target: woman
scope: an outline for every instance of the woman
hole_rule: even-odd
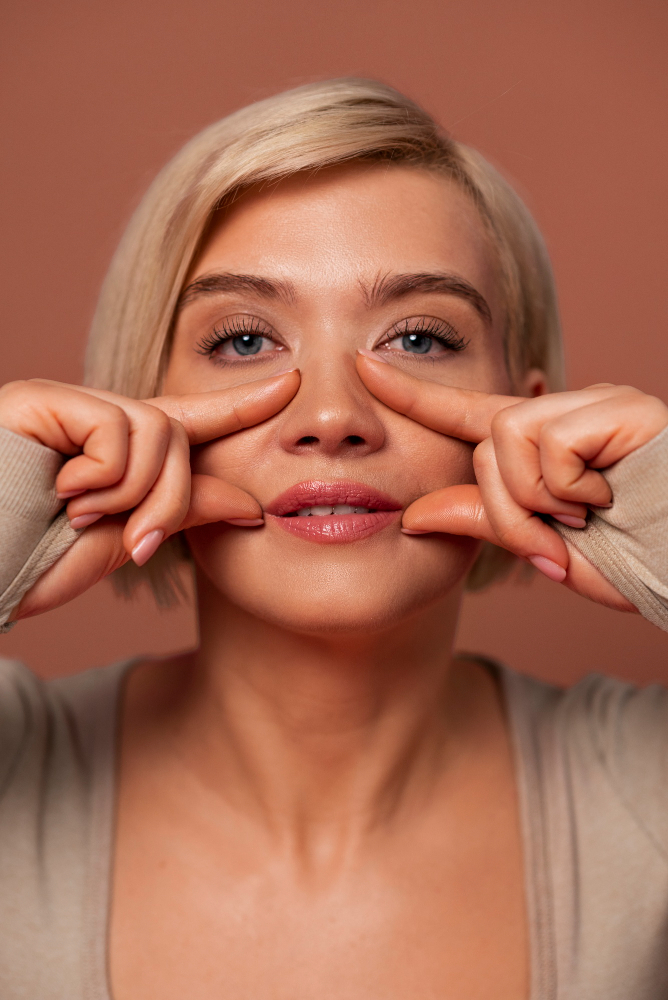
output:
[[[3,997],[190,998],[426,998],[661,997],[668,987],[663,935],[668,906],[665,693],[594,678],[566,694],[486,662],[452,656],[461,590],[489,581],[504,565],[500,547],[589,598],[668,627],[667,537],[668,407],[636,390],[603,385],[562,393],[559,334],[551,275],[541,239],[521,202],[481,157],[440,134],[429,116],[393,90],[361,80],[312,85],[244,109],[200,135],[163,171],[138,211],[112,265],[94,321],[87,388],[38,381],[9,384],[0,392],[3,551],[0,609],[6,624],[62,604],[120,566],[126,589],[147,578],[163,601],[188,558],[196,575],[201,640],[197,651],[160,661],[132,662],[45,685],[9,662],[2,673],[0,968]]]

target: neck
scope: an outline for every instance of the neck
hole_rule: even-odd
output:
[[[453,670],[451,653],[461,596],[459,592],[391,630],[361,635],[301,635],[263,621],[229,604],[205,582],[200,588],[201,646],[196,652],[159,666],[142,702],[162,719],[162,731],[179,744],[178,755],[209,789],[214,788],[227,806],[262,824],[283,841],[332,840],[348,843],[423,806],[442,781],[445,763],[462,734],[463,671]]]

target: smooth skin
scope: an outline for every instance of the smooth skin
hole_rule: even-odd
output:
[[[503,313],[495,256],[475,209],[461,191],[427,170],[365,165],[330,170],[246,194],[216,219],[187,280],[161,400],[142,403],[71,387],[22,382],[0,392],[0,424],[76,456],[59,474],[59,491],[87,489],[67,504],[72,519],[104,513],[20,603],[19,618],[62,603],[136,551],[152,533],[185,529],[197,572],[201,643],[192,654],[136,665],[125,687],[121,730],[110,942],[113,1000],[256,1000],[369,1000],[516,1000],[529,996],[529,961],[522,850],[512,753],[503,701],[492,671],[451,655],[463,582],[484,537],[534,561],[583,595],[627,611],[633,608],[533,512],[581,519],[588,504],[609,502],[606,484],[597,471],[642,445],[668,424],[666,406],[634,390],[606,386],[549,396],[540,371],[512,386],[503,362]],[[292,536],[271,519],[249,525],[284,489],[309,479],[360,481],[393,496],[403,508],[402,520],[361,542],[320,546]],[[441,282],[399,280],[427,274],[458,276],[484,298],[487,311]],[[416,355],[404,345],[410,336],[442,336]],[[258,338],[253,356],[239,355],[232,335]],[[184,469],[188,438],[193,492]]]

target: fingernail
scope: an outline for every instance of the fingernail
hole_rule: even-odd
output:
[[[589,506],[593,509],[600,508],[607,509],[612,508],[613,504],[611,501],[610,503],[594,504],[590,504]]]
[[[67,499],[83,494],[87,489],[79,489],[77,490],[68,491],[62,492],[57,492],[56,495],[58,499]]]
[[[131,556],[136,565],[141,567],[152,557],[157,550],[164,537],[164,531],[160,529],[156,529],[146,534],[132,550]]]
[[[566,570],[554,561],[544,556],[537,555],[528,557],[528,561],[537,569],[550,579],[556,582],[562,582],[566,576]]]
[[[401,527],[401,532],[410,535],[422,535],[428,533],[432,533],[425,530],[417,530],[405,528]]]
[[[372,360],[383,363],[388,363],[385,358],[380,357],[380,356],[372,351],[365,349],[358,349],[357,353]]]
[[[226,519],[227,523],[238,526],[242,526],[246,527],[257,526],[264,524],[263,518],[250,519],[237,518],[233,519]]]
[[[575,528],[585,528],[587,523],[585,519],[580,517],[568,515],[561,515],[553,514],[553,518],[566,525]]]
[[[75,517],[70,520],[70,525],[73,529],[78,530],[82,529],[88,526],[103,517],[103,513],[89,513],[87,514],[83,514]]]

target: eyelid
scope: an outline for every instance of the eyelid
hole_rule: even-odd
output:
[[[209,357],[218,346],[236,337],[246,334],[254,334],[264,337],[281,347],[285,346],[272,327],[264,320],[251,314],[241,313],[228,316],[218,322],[205,334],[199,339],[195,347],[196,352]]]
[[[459,333],[449,322],[438,317],[423,315],[407,317],[395,323],[376,346],[377,347],[412,333],[421,333],[449,346],[451,350],[461,350],[470,342]]]

